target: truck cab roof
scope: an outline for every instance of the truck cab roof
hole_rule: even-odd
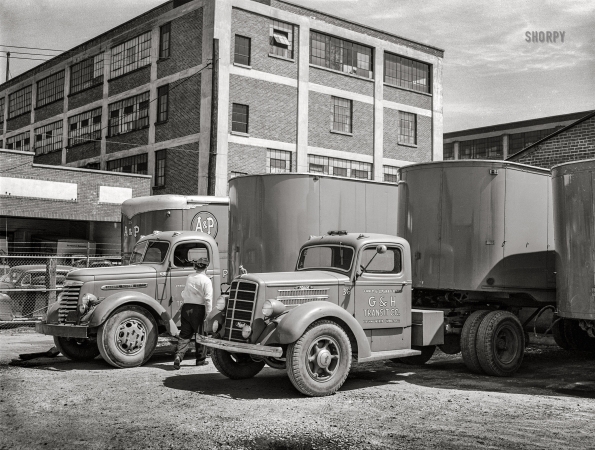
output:
[[[155,231],[154,233],[144,236],[139,239],[138,243],[150,240],[160,240],[167,241],[173,244],[182,241],[195,240],[199,240],[208,242],[212,248],[217,248],[217,244],[214,238],[210,235],[206,233],[194,231]]]
[[[333,234],[328,234],[321,236],[311,236],[307,242],[302,245],[302,248],[313,245],[335,244],[347,245],[353,247],[356,251],[362,247],[371,244],[398,244],[406,248],[409,248],[409,244],[405,239],[395,236],[383,234],[371,233],[353,233],[331,232]]]

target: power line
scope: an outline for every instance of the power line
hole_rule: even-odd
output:
[[[58,55],[44,54],[36,53],[24,52],[14,51],[0,50],[0,52],[9,53],[12,55],[13,54],[19,54],[34,55],[41,56],[54,57]]]
[[[11,56],[10,59],[17,59],[30,60],[47,61],[50,59],[33,58],[23,57]],[[8,58],[8,56],[2,55],[0,55],[0,57],[4,58]]]
[[[50,51],[63,52],[68,50],[59,50],[55,49],[39,48],[32,47],[18,46],[14,46],[2,44],[0,44],[1,47],[7,47],[24,49],[35,50],[41,50]]]

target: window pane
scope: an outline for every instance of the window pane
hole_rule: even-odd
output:
[[[351,133],[352,131],[352,102],[353,101],[336,97],[332,97],[333,107],[333,130],[342,132]]]
[[[240,132],[244,133],[248,133],[249,106],[245,105],[237,104],[234,103],[232,107],[232,131]]]
[[[108,136],[113,136],[141,129],[149,125],[149,112],[148,105],[150,92],[146,92],[136,96],[128,98],[118,102],[108,105],[109,117],[109,132]]]
[[[384,57],[384,82],[390,84],[420,92],[430,93],[430,65],[385,52]]]
[[[363,250],[361,260],[361,265],[366,268],[365,273],[401,273],[401,251],[397,248],[389,247],[385,253],[381,254],[377,252],[375,247],[371,248],[367,248]]]
[[[8,119],[10,119],[20,115],[31,111],[32,95],[32,86],[30,85],[10,94],[9,95],[8,115]]]
[[[294,43],[294,26],[288,23],[272,20],[270,28],[270,53],[276,55],[286,58],[293,59],[294,55],[293,49]]]
[[[69,126],[68,139],[68,147],[70,147],[88,142],[99,141],[101,140],[101,118],[102,108],[100,107],[93,110],[69,117],[68,122]]]
[[[155,186],[165,186],[165,180],[166,158],[166,150],[160,150],[155,153]]]
[[[237,35],[235,37],[235,45],[234,62],[240,64],[250,66],[250,48],[251,42],[250,38],[245,37]]]
[[[63,121],[58,121],[39,128],[34,129],[36,137],[34,147],[36,155],[48,153],[54,151],[62,150],[62,143]]]
[[[170,46],[171,24],[167,23],[160,28],[160,43],[159,58],[161,59],[170,57]]]
[[[373,78],[373,67],[372,48],[338,38],[326,35],[316,32],[310,32],[310,63],[317,66],[329,68],[346,73],[353,74],[367,78]]]
[[[112,57],[111,64],[110,77],[113,78],[119,76],[146,65],[150,64],[151,32],[149,31],[128,41],[116,46],[112,48],[111,53]]]
[[[104,54],[102,53],[75,64],[71,67],[70,90],[70,94],[73,94],[93,86],[95,86],[103,83],[104,61]]]
[[[282,173],[291,172],[292,152],[279,150],[267,149],[267,162],[266,173]]]
[[[39,107],[60,99],[64,98],[64,81],[65,71],[63,70],[37,82],[37,98],[36,102],[38,108]]]
[[[114,160],[112,160],[107,162],[107,170],[110,171],[128,173],[143,174],[147,174],[147,164],[148,158],[147,154],[142,154]]]
[[[399,143],[401,143],[413,145],[417,145],[416,132],[416,116],[415,114],[399,111],[399,132],[398,139]]]

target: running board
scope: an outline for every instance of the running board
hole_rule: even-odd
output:
[[[402,350],[397,350],[376,352],[372,352],[370,356],[362,358],[358,358],[357,362],[359,363],[398,358],[421,355],[421,351],[412,349],[404,349]]]

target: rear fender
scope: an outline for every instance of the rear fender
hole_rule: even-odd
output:
[[[278,325],[274,334],[280,344],[289,344],[297,341],[311,324],[321,319],[327,319],[332,321],[337,319],[341,322],[348,328],[347,332],[351,332],[357,342],[358,354],[358,358],[364,358],[371,355],[371,349],[364,331],[354,317],[341,307],[335,304],[323,301],[314,301],[299,306],[293,309],[288,313],[278,318]]]
[[[104,323],[112,313],[116,309],[127,304],[143,306],[153,314],[157,322],[161,322],[173,337],[179,334],[178,328],[168,313],[161,304],[151,297],[143,293],[126,291],[122,291],[114,294],[103,300],[94,310],[88,325],[90,327],[97,327]]]

